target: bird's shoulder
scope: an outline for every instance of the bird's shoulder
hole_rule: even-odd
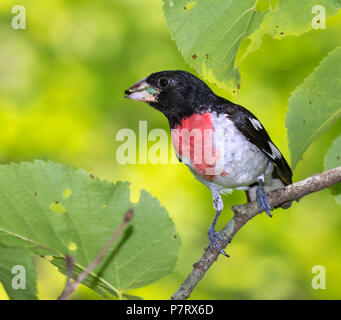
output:
[[[221,98],[217,102],[216,104],[212,106],[212,111],[216,112],[219,115],[225,115],[229,120],[233,122],[236,127],[244,136],[248,140],[256,145],[260,148],[270,152],[271,150],[269,143],[271,140],[266,130],[262,124],[254,114],[245,108],[237,104],[235,104],[225,99]]]
[[[224,114],[235,126],[242,135],[251,143],[257,146],[277,167],[281,180],[287,185],[292,183],[292,172],[287,162],[282,154],[273,142],[262,124],[252,112],[241,106],[233,103],[223,98],[219,98],[216,104],[212,106],[212,111],[216,112],[219,115]]]

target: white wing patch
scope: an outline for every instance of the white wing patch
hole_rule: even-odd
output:
[[[277,148],[272,142],[269,142],[269,145],[271,149],[273,157],[276,158],[280,159],[281,157],[282,159],[282,155],[281,153]]]
[[[267,152],[266,150],[262,149],[263,152],[267,155],[273,160],[275,159],[275,156],[274,155]]]
[[[263,128],[261,124],[258,120],[253,118],[249,118],[249,119],[253,126],[256,130],[259,130]]]

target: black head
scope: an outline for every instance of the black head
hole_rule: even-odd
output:
[[[132,87],[125,91],[125,97],[136,100],[147,102],[151,106],[162,112],[172,123],[176,123],[196,112],[203,112],[209,105],[215,96],[211,89],[202,81],[190,73],[183,71],[163,71],[154,73],[133,85]]]

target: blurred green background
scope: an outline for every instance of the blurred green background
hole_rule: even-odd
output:
[[[27,12],[27,30],[12,30],[11,25],[13,0],[0,0],[0,163],[37,159],[50,159],[82,168],[101,178],[113,181],[126,180],[131,182],[132,201],[137,201],[141,189],[145,189],[158,198],[173,219],[182,239],[182,247],[177,267],[173,273],[157,282],[131,292],[146,299],[168,299],[192,269],[192,265],[201,255],[208,242],[207,229],[214,215],[210,192],[194,178],[184,165],[146,164],[118,165],[114,153],[121,142],[114,141],[117,131],[122,128],[138,129],[138,120],[148,120],[148,129],[161,128],[168,130],[168,123],[160,113],[144,104],[123,98],[123,90],[150,73],[166,69],[183,69],[193,72],[184,62],[166,27],[160,0],[106,0],[102,1],[80,0],[20,0]],[[192,294],[193,299],[341,299],[341,207],[337,205],[327,189],[303,199],[288,210],[277,209],[272,219],[260,214],[238,233],[227,250],[231,258],[220,257]],[[327,30],[313,30],[300,37],[287,37],[279,41],[266,36],[260,50],[249,55],[240,65],[242,80],[239,96],[230,96],[213,86],[215,92],[250,109],[264,124],[273,140],[289,161],[289,155],[285,125],[285,116],[289,95],[308,75],[325,55],[340,43],[341,13],[327,20]],[[293,174],[296,181],[323,170],[323,157],[331,142],[340,133],[341,121],[311,146]],[[43,259],[37,259],[39,298],[54,299],[61,293],[65,279]],[[219,229],[231,218],[230,206],[245,202],[244,192],[235,192],[230,196],[224,197],[225,209],[218,223]],[[321,265],[326,268],[327,290],[314,290],[311,286],[313,265]],[[101,298],[82,286],[73,297],[79,299],[92,299]],[[0,299],[7,299],[6,295],[0,284]]]

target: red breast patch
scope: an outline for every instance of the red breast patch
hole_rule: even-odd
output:
[[[212,116],[209,112],[201,114],[195,114],[187,118],[182,120],[180,125],[171,130],[172,141],[177,152],[184,162],[190,162],[191,166],[194,167],[198,174],[209,180],[214,180],[214,168],[216,163],[217,157],[214,144],[214,127],[212,123]]]

